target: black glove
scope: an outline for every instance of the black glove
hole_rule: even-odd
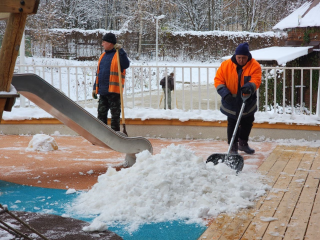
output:
[[[252,88],[248,87],[243,86],[241,89],[241,92],[244,94],[250,94],[251,93],[251,89]]]
[[[234,100],[234,99],[230,93],[228,94],[224,97],[224,99],[228,104],[232,104]]]
[[[93,90],[92,93],[92,97],[95,99],[97,99],[97,95],[95,90]]]

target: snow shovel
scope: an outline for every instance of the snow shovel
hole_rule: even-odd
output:
[[[244,160],[242,156],[238,154],[230,154],[230,151],[235,139],[239,124],[245,107],[245,103],[247,99],[251,96],[251,92],[250,94],[242,94],[242,97],[241,95],[243,101],[242,105],[237,121],[232,137],[228,150],[227,154],[217,153],[210,155],[207,159],[206,163],[211,162],[213,162],[215,166],[216,165],[222,162],[223,162],[228,166],[237,171],[237,173],[243,169],[244,164]]]
[[[123,98],[123,89],[121,73],[120,60],[119,51],[120,50],[116,49],[117,58],[118,62],[118,72],[119,82],[120,92],[121,108],[122,120],[123,128],[123,132],[127,137],[128,135],[126,130],[125,121],[124,113]]]

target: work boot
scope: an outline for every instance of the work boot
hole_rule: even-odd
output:
[[[233,143],[233,144],[230,150],[230,154],[238,154],[238,143],[237,142]]]
[[[254,154],[255,152],[255,150],[249,147],[248,142],[244,140],[240,139],[239,140],[239,147],[238,147],[240,151],[243,151],[248,154]]]

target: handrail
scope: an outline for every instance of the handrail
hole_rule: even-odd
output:
[[[172,103],[173,109],[181,109],[184,111],[207,110],[219,110],[220,104],[220,99],[213,84],[214,77],[219,66],[217,65],[195,65],[189,66],[185,65],[155,66],[131,65],[127,72],[124,94],[124,104],[125,108],[150,108],[157,109],[165,107],[163,101],[159,107],[162,91],[159,85],[160,79],[174,71],[175,79],[175,90],[172,97]],[[263,112],[273,112],[273,114],[290,114],[292,119],[297,115],[315,115],[319,116],[318,91],[320,71],[320,67],[268,67],[262,66],[262,83],[257,92],[258,105],[258,111]],[[16,65],[16,72],[23,73],[34,73],[40,76],[74,101],[83,106],[88,107],[96,107],[97,101],[91,98],[92,87],[95,77],[96,66],[90,65],[77,66],[67,65],[63,66],[55,65],[29,65]],[[18,100],[16,104],[20,104]]]

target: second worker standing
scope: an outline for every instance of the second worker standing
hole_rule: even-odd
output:
[[[125,51],[123,49],[121,45],[117,43],[116,36],[112,33],[108,33],[103,36],[102,41],[102,45],[105,50],[99,58],[96,76],[96,80],[93,86],[93,90],[92,94],[93,98],[97,99],[97,94],[99,94],[98,115],[98,119],[105,123],[107,126],[108,122],[108,112],[110,109],[111,115],[111,128],[115,131],[120,131],[120,123],[121,105],[120,92],[118,70],[118,60],[116,50],[119,50],[122,83],[123,88],[124,87],[126,70],[130,65],[130,62]]]

